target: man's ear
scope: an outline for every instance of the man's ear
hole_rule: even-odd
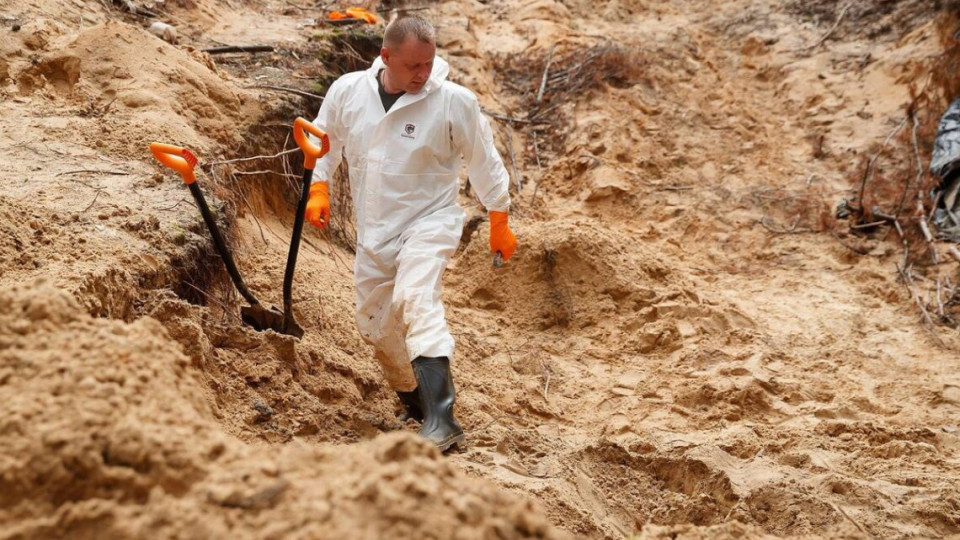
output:
[[[385,65],[389,65],[389,51],[386,47],[382,47],[380,51],[380,56]]]

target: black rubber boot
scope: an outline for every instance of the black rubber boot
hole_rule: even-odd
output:
[[[396,418],[402,423],[412,419],[421,424],[424,417],[423,410],[417,388],[412,391],[408,392],[396,392],[404,408],[404,412]]]
[[[432,442],[443,452],[455,445],[463,445],[465,438],[462,428],[454,416],[455,392],[448,357],[418,357],[411,362],[418,385],[418,390],[424,416],[424,421],[420,431],[420,436]]]

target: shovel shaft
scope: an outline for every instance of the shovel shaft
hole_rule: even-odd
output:
[[[283,283],[284,327],[288,326],[293,321],[292,306],[292,285],[300,243],[306,207],[309,196],[309,190],[313,174],[313,169],[304,169],[301,191],[297,206]]]
[[[242,279],[224,239],[221,234],[214,218],[197,183],[191,182],[188,186],[199,208],[205,223],[212,237],[216,251],[223,261],[228,273],[237,289],[247,302],[254,306],[259,306],[259,302],[255,296],[249,291]]]
[[[327,134],[306,119],[297,117],[293,126],[294,138],[304,154],[304,169],[302,186],[295,214],[292,234],[285,271],[283,286],[284,316],[283,329],[284,333],[295,327],[299,328],[293,316],[292,309],[292,286],[299,249],[306,208],[309,198],[309,192],[316,161],[330,151],[330,143]],[[320,146],[314,145],[309,139],[308,134],[318,138]]]

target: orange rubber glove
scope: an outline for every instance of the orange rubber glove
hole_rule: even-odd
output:
[[[315,182],[310,186],[308,202],[306,206],[305,215],[306,220],[312,225],[321,229],[326,228],[330,218],[330,205],[328,189],[328,184],[325,182]]]
[[[489,216],[491,229],[490,232],[490,244],[491,252],[495,254],[498,252],[502,255],[504,261],[510,259],[516,251],[517,241],[515,236],[509,227],[508,222],[508,212],[490,211]]]

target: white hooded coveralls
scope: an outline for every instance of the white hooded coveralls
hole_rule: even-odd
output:
[[[410,362],[417,357],[453,357],[454,343],[446,324],[441,296],[441,276],[461,237],[465,211],[457,204],[460,170],[464,162],[474,190],[487,210],[507,211],[509,207],[509,177],[493,141],[491,127],[481,113],[476,96],[466,88],[446,80],[450,66],[437,56],[429,80],[417,94],[404,93],[386,114],[380,98],[376,76],[385,67],[379,56],[368,70],[346,74],[331,84],[314,124],[329,135],[331,150],[316,163],[314,178],[321,182],[331,180],[345,153],[349,169],[350,187],[357,220],[357,251],[355,265],[357,320],[360,335],[373,346],[388,383],[396,391],[412,391],[417,385]]]

